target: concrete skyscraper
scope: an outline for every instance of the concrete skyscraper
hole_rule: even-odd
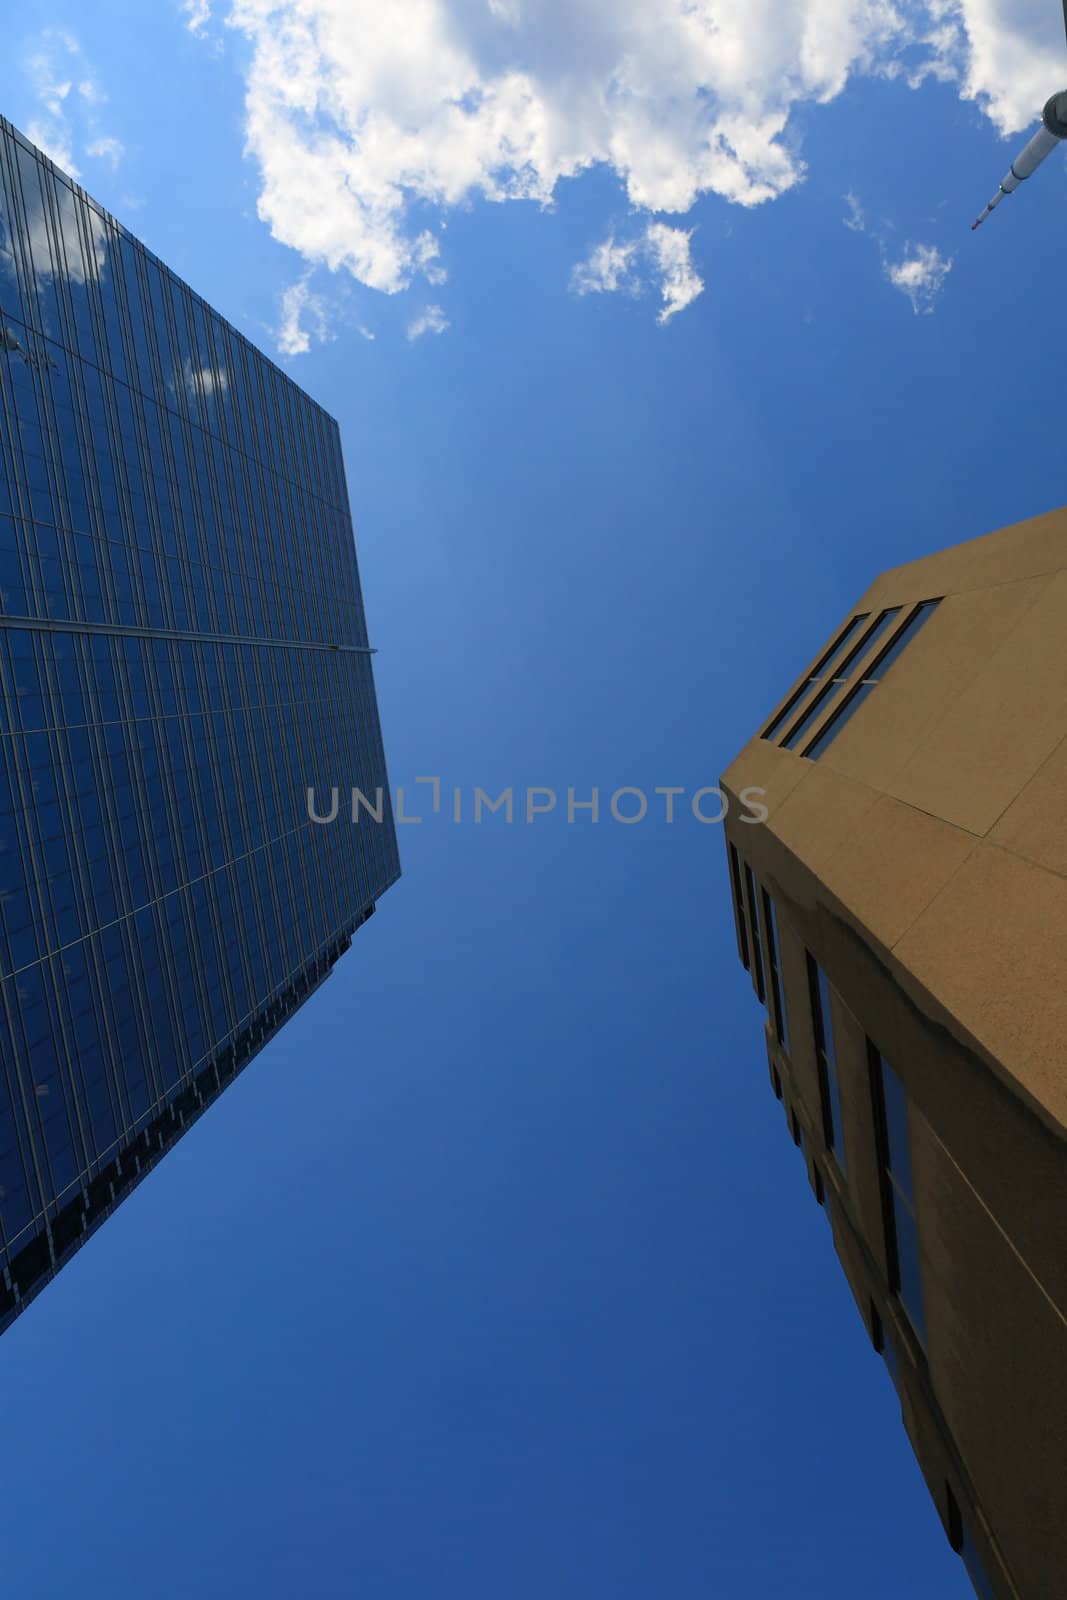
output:
[[[1067,1591],[1067,757],[1067,511],[1059,511],[884,573],[723,777],[732,804],[727,827],[727,860],[741,958],[767,1011],[765,1033],[770,1078],[816,1197],[828,1210],[835,1248],[871,1337],[893,1375],[909,1437],[946,1529],[983,1600],[1051,1600]],[[767,823],[743,822],[742,789],[763,788]]]

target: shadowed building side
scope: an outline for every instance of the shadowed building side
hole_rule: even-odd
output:
[[[1067,1482],[1067,912],[1067,512],[1059,511],[883,573],[728,771],[727,865],[741,957],[768,1012],[765,1031],[770,1077],[817,1198],[827,1205],[836,1249],[875,1346],[885,1356],[900,1398],[903,1420],[947,1532],[983,1598],[1022,1600],[1061,1594],[1067,1555],[1062,1485]],[[750,785],[765,788],[766,824],[745,824],[738,797]]]

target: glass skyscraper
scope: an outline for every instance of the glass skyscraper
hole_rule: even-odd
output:
[[[327,975],[400,870],[338,431],[329,416],[4,120],[0,120],[0,1329],[7,1324]],[[381,820],[312,822],[307,790],[327,798],[333,785],[381,798]]]

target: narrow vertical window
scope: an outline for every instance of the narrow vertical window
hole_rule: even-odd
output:
[[[763,733],[762,738],[768,740],[772,739],[814,684],[827,677],[847,646],[855,637],[859,630],[869,618],[869,613],[862,613],[852,618],[812,669],[808,677],[804,678]]]
[[[872,1047],[871,1052],[875,1109],[880,1149],[886,1244],[891,1288],[899,1299],[920,1342],[925,1345],[925,1324],[919,1244],[912,1171],[907,1098],[902,1084],[894,1071]]]
[[[823,970],[809,954],[808,965],[813,1019],[820,1083],[825,1141],[843,1172],[846,1165],[838,1076],[832,1021],[831,988]]]
[[[728,842],[728,851],[738,947],[740,958],[746,970],[750,970],[750,964],[740,860],[736,847]]]
[[[790,1049],[787,1017],[781,967],[780,941],[775,903],[765,890],[763,894],[764,920],[766,929],[768,962],[775,1029],[778,1041],[788,1055]]]
[[[766,987],[755,880],[750,867],[745,863],[744,876],[752,945],[752,969],[757,994],[762,1004],[766,999]]]
[[[889,645],[866,670],[863,676],[844,702],[837,709],[824,729],[803,753],[808,759],[817,760],[852,718],[940,603],[936,599],[921,604],[912,612]]]
[[[809,705],[800,719],[791,729],[783,744],[785,749],[795,749],[818,719],[829,700],[837,696],[848,679],[854,666],[888,629],[899,615],[900,607],[882,611],[860,639],[834,669],[823,689]]]

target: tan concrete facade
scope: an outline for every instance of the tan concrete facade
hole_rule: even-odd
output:
[[[1067,1595],[1067,509],[960,545],[880,576],[855,608],[846,652],[820,675],[818,662],[783,695],[783,706],[729,767],[721,782],[731,801],[726,830],[743,893],[733,895],[739,944],[753,974],[762,957],[771,1080],[801,1131],[812,1184],[828,1203],[838,1254],[868,1328],[894,1370],[905,1425],[949,1536],[963,1551],[979,1592],[999,1600],[1056,1600]],[[904,1089],[909,1171],[901,1177],[900,1137],[888,1127],[894,1080]],[[820,1059],[818,968],[829,984],[833,1065]],[[741,791],[765,789],[766,823],[751,822]],[[894,1206],[893,1179],[909,1183],[913,1225]],[[820,695],[820,710],[789,749],[790,733]],[[776,954],[785,1026],[775,998],[771,954]],[[886,610],[894,610],[869,648],[864,642]],[[858,710],[834,721],[855,694]],[[913,623],[918,605],[938,602]]]

